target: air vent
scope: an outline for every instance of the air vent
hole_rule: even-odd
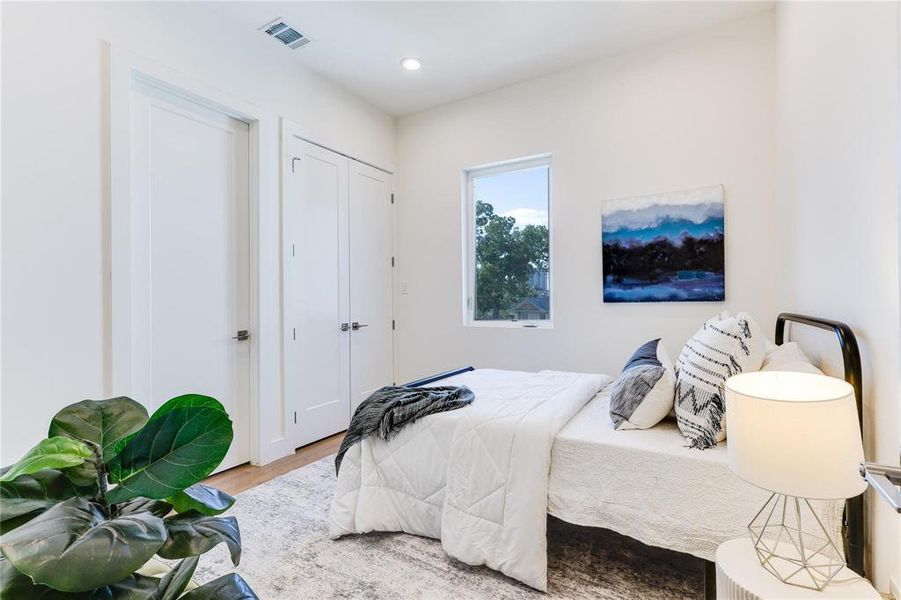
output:
[[[285,45],[292,49],[296,49],[308,44],[311,40],[294,28],[288,25],[279,18],[266,24],[258,29],[278,40]]]

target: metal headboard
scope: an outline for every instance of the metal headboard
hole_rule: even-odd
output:
[[[422,386],[442,380],[457,375],[475,370],[476,369],[472,366],[465,367],[437,374],[403,384],[403,387],[417,387]]]
[[[785,340],[785,326],[787,322],[797,323],[834,332],[838,340],[843,357],[844,369],[844,378],[854,389],[861,433],[863,433],[863,406],[862,397],[863,393],[861,360],[858,343],[852,329],[847,325],[841,322],[791,313],[782,313],[776,318],[775,341],[780,346]],[[849,567],[861,576],[865,576],[864,558],[865,536],[865,520],[863,494],[846,501],[844,516],[844,535],[846,560]]]

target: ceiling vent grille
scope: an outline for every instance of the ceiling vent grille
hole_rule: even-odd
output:
[[[260,30],[278,40],[285,45],[292,49],[296,49],[304,46],[312,41],[294,28],[288,25],[279,18],[272,21],[262,26]]]

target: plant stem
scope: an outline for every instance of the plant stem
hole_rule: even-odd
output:
[[[102,455],[101,449],[94,444],[89,444],[94,456],[93,462],[97,476],[98,491],[97,500],[102,504],[104,508],[108,510],[108,505],[106,496],[108,489],[108,477]]]

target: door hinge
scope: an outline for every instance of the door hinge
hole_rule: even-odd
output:
[[[392,320],[392,330],[395,330],[396,328],[396,324],[395,320]]]
[[[295,245],[293,242],[291,245],[292,253],[292,257],[296,256],[295,255]]]
[[[394,267],[395,267],[395,258],[393,255],[391,258],[391,266]]]
[[[292,340],[295,340],[296,342],[296,328],[292,328]]]
[[[293,174],[295,171],[295,162],[301,160],[301,159],[296,157],[292,157],[291,164],[291,170]]]
[[[297,424],[297,413],[298,412],[294,411],[294,424]]]
[[[396,194],[392,193],[390,195],[390,202],[392,205],[395,204],[395,195]]]

